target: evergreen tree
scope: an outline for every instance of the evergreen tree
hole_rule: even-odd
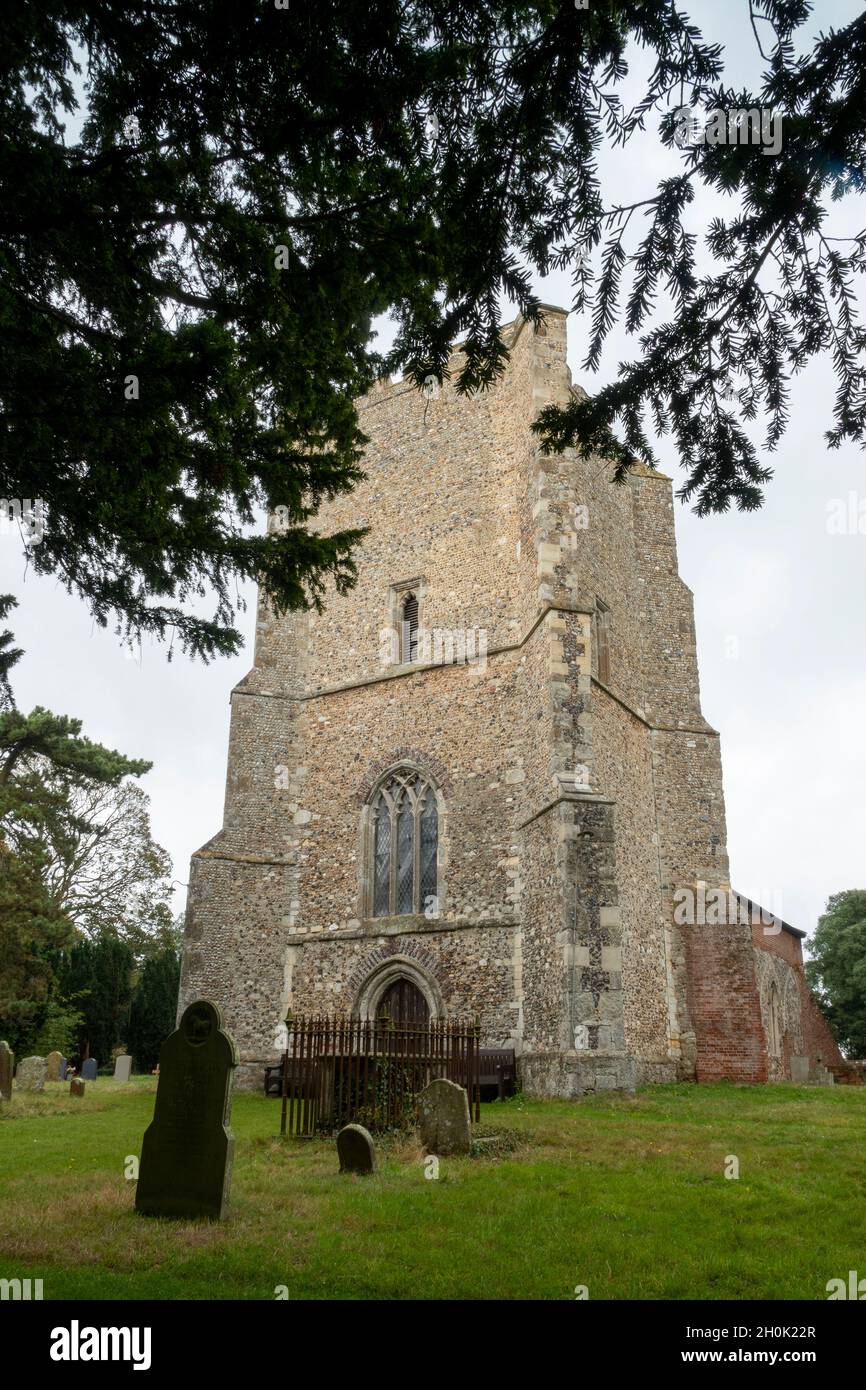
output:
[[[0,710],[14,708],[14,701],[9,674],[11,669],[23,654],[22,650],[12,647],[13,635],[9,629],[0,632]],[[4,619],[13,607],[17,606],[17,601],[12,595],[0,595],[0,620]]]
[[[127,1040],[136,1072],[149,1072],[156,1066],[162,1044],[175,1027],[180,971],[180,958],[177,946],[167,946],[158,954],[146,960],[141,971],[132,1001]]]
[[[95,1057],[101,1065],[107,1065],[116,1046],[127,1041],[135,962],[134,954],[128,943],[111,936],[104,936],[94,941],[83,940],[62,956],[58,973],[59,992],[65,999],[74,998],[83,1018],[78,1035],[78,1055]]]
[[[74,927],[68,916],[54,904],[44,885],[42,875],[44,866],[38,855],[24,858],[12,853],[0,839],[0,1033],[19,1054],[23,1045],[36,1034],[46,1020],[55,986],[55,968],[59,952],[74,939]]]
[[[415,385],[443,374],[454,337],[466,345],[458,389],[481,390],[499,374],[508,352],[499,329],[502,299],[537,320],[531,276],[565,268],[573,277],[576,310],[591,310],[590,370],[621,312],[637,353],[597,395],[546,411],[538,426],[545,447],[601,452],[622,481],[636,455],[653,462],[647,424],[672,433],[688,474],[682,493],[702,511],[758,506],[769,471],[745,426],[764,420],[766,453],[776,448],[786,426],[790,378],[820,352],[830,355],[839,382],[828,444],[864,439],[866,391],[855,289],[866,264],[866,235],[836,236],[828,221],[833,200],[862,191],[866,169],[866,15],[806,42],[807,0],[749,0],[747,9],[765,68],[751,91],[671,0],[376,0],[204,6],[197,0],[142,6],[115,0],[69,0],[54,8],[6,0],[0,68],[0,403],[0,497],[44,502],[44,526],[25,528],[32,567],[54,575],[127,635],[176,632],[186,649],[204,655],[237,650],[235,581],[257,578],[277,610],[318,602],[329,579],[342,591],[353,582],[357,529],[321,536],[311,524],[321,500],[349,489],[359,478],[364,439],[352,400],[383,371],[403,369]],[[606,153],[656,121],[676,170],[623,204],[603,196]],[[678,108],[783,112],[782,146],[769,158],[760,143],[679,143]],[[701,187],[727,199],[705,236],[712,268],[699,275],[688,211]],[[619,92],[635,48],[652,55],[633,106],[624,106]],[[370,325],[388,310],[396,321],[396,345],[385,357],[375,351]],[[250,534],[259,505],[273,509],[279,521],[266,536]],[[212,587],[215,611],[202,617],[192,602]]]

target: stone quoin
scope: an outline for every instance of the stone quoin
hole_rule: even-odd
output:
[[[548,307],[538,328],[520,319],[510,326],[508,368],[491,391],[460,397],[447,379],[436,394],[400,382],[379,384],[359,405],[367,480],[320,510],[319,530],[370,527],[358,553],[358,585],[345,596],[329,591],[323,610],[276,615],[260,601],[253,668],[232,692],[224,826],[192,859],[179,1013],[202,994],[219,1002],[240,1051],[238,1085],[260,1087],[264,1065],[277,1063],[286,1012],[480,1019],[483,1046],[515,1048],[522,1087],[530,1094],[564,1096],[678,1079],[766,1082],[842,1061],[805,985],[799,932],[777,920],[769,931],[749,913],[716,924],[676,920],[684,888],[695,897],[730,893],[719,737],[701,713],[692,594],[678,574],[671,481],[637,462],[621,487],[599,458],[543,454],[531,426],[542,407],[569,399],[565,310]],[[425,633],[484,633],[484,664],[453,659]]]

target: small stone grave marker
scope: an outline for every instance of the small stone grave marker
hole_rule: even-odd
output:
[[[47,1068],[45,1058],[38,1056],[32,1056],[21,1060],[18,1064],[16,1075],[16,1083],[19,1089],[35,1092],[43,1092]]]
[[[81,1097],[85,1096],[85,1082],[77,1077],[70,1080],[70,1096]]]
[[[116,1058],[115,1063],[114,1079],[123,1082],[128,1082],[130,1078],[132,1059],[130,1055],[121,1055]]]
[[[470,1116],[467,1092],[464,1088],[444,1078],[436,1078],[420,1092],[419,1101],[421,1140],[426,1152],[441,1155],[468,1154],[471,1150],[471,1137]]]
[[[55,1050],[48,1054],[45,1060],[47,1069],[46,1079],[53,1082],[61,1080],[61,1065],[63,1061],[62,1055],[59,1051]]]
[[[372,1173],[376,1171],[376,1159],[374,1142],[370,1133],[363,1126],[352,1123],[342,1128],[337,1135],[337,1149],[340,1162],[340,1172]]]
[[[93,1058],[88,1058],[82,1063],[81,1073],[82,1079],[86,1081],[95,1081],[97,1077],[97,1061]]]
[[[179,1218],[224,1218],[227,1214],[235,1141],[230,1128],[233,1077],[239,1058],[233,1038],[223,1029],[220,1009],[211,1001],[199,1000],[187,1006],[177,1030],[162,1044],[154,1118],[144,1136],[136,1195],[136,1209],[143,1214]]]

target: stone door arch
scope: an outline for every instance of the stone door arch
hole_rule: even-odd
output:
[[[445,1011],[439,985],[432,975],[410,957],[395,953],[368,975],[358,992],[354,1012],[362,1019],[375,1020],[380,1013],[383,1001],[389,1001],[401,1008],[399,996],[403,997],[403,1007],[412,1007],[411,1000],[416,999],[414,1009],[421,1015],[426,1005],[426,1019],[416,1021],[425,1021],[430,1018],[445,1018]]]

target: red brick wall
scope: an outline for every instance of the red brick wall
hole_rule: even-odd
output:
[[[844,1060],[825,1018],[814,999],[808,985],[804,971],[801,938],[783,930],[776,934],[765,934],[764,925],[755,922],[752,926],[753,943],[756,948],[781,956],[795,971],[800,997],[801,1016],[806,1054],[813,1063],[820,1057],[825,1065],[844,1065]],[[786,1074],[790,1075],[789,1056],[790,1048],[786,1038],[784,1053]]]
[[[801,1003],[805,1040],[809,1057],[817,1059],[819,1055],[824,1065],[844,1065],[845,1060],[842,1055],[823,1014],[816,1003],[803,976],[801,988]]]
[[[687,962],[689,1011],[696,1038],[696,1079],[700,1082],[727,1080],[735,1082],[765,1082],[768,1078],[766,1049],[756,982],[751,932],[748,927],[739,925],[696,925],[684,928]]]

